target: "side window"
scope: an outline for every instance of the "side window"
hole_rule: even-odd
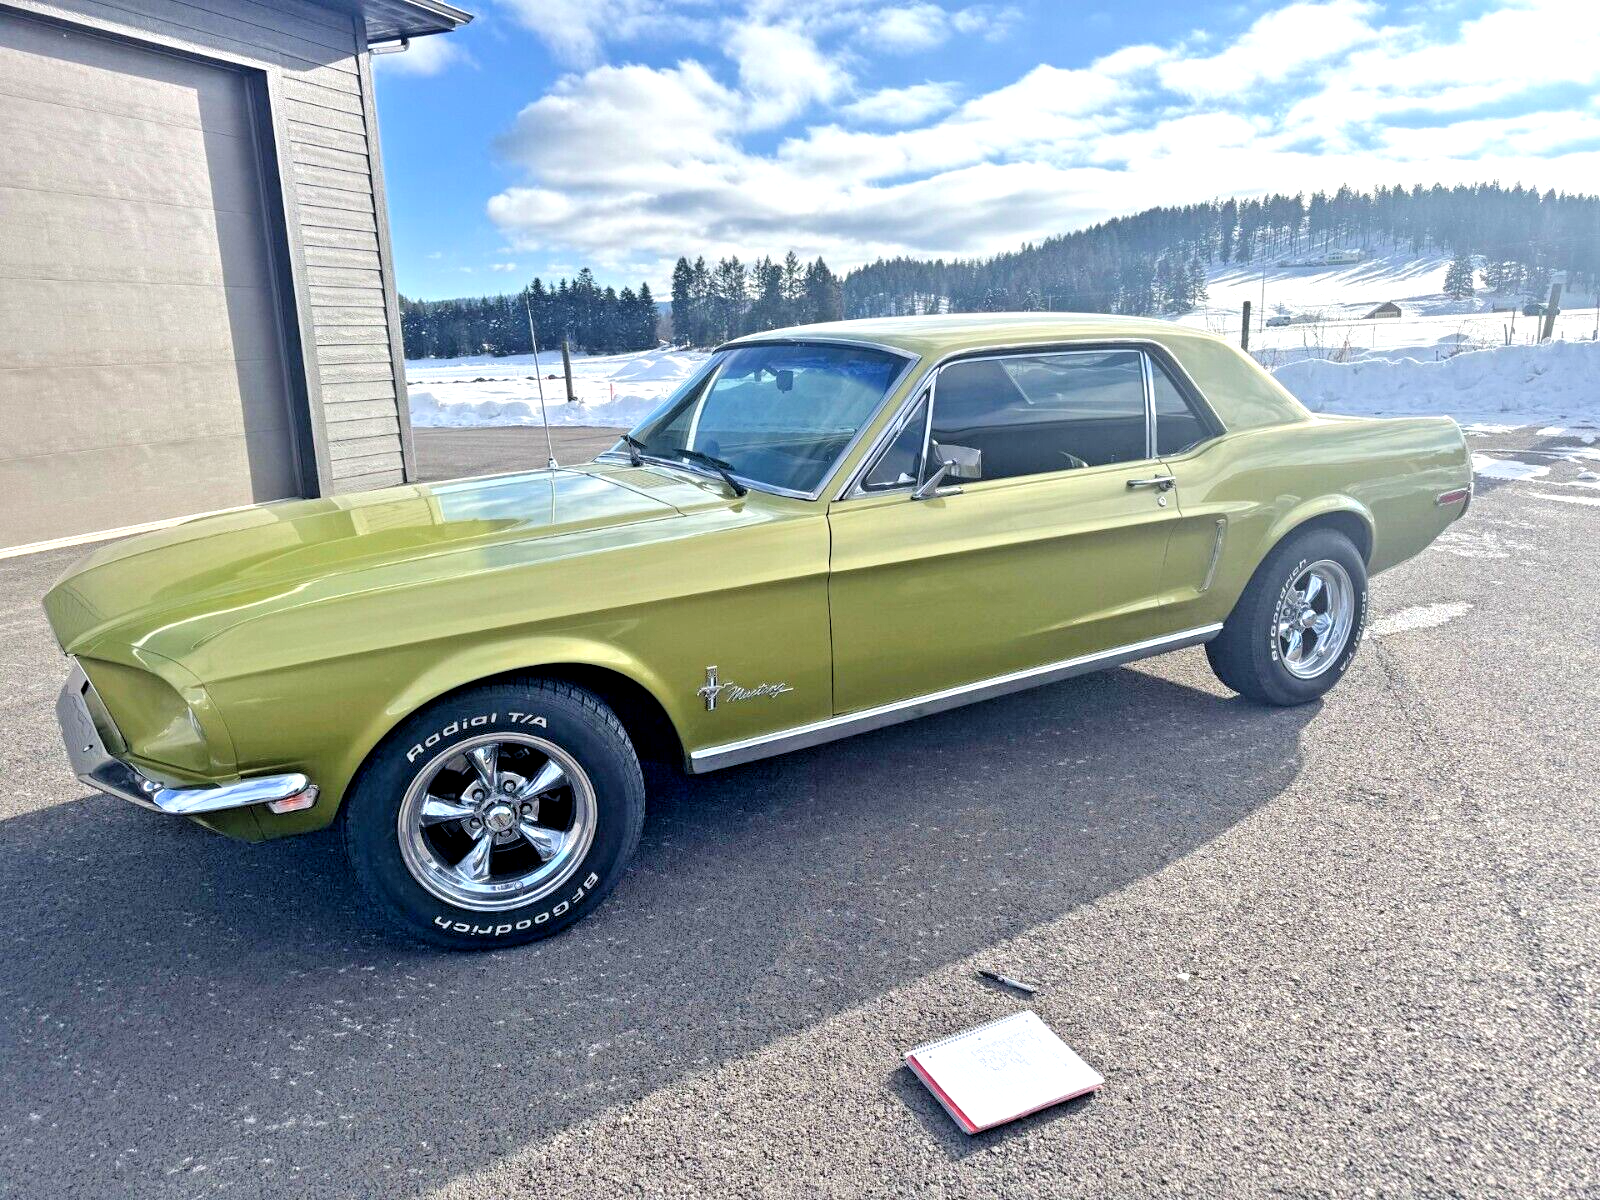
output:
[[[916,484],[926,431],[927,398],[925,393],[906,423],[861,482],[862,491],[880,491]]]
[[[1190,449],[1210,436],[1210,429],[1193,409],[1159,360],[1152,356],[1151,363],[1154,385],[1157,455],[1176,455]]]
[[[1148,453],[1142,354],[1133,350],[1098,350],[984,359],[955,363],[941,371],[935,389],[931,441],[951,456],[970,464],[976,451],[976,473],[963,478],[999,479],[1147,459]]]

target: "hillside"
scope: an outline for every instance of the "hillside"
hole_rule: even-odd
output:
[[[1174,208],[1153,208],[989,258],[972,260],[886,259],[848,273],[843,284],[846,314],[857,317],[933,311],[1055,310],[1171,315],[1237,309],[1246,297],[1259,304],[1263,271],[1269,287],[1268,304],[1347,308],[1327,315],[1350,316],[1360,303],[1487,290],[1507,304],[1542,295],[1555,272],[1564,273],[1571,288],[1591,296],[1600,284],[1600,197],[1483,184],[1471,187],[1393,188],[1227,199]],[[1446,287],[1453,263],[1468,287]],[[1270,294],[1274,280],[1285,285],[1276,299]],[[1359,261],[1328,264],[1343,255]]]

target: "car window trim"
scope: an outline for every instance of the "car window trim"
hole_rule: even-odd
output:
[[[1161,367],[1186,404],[1205,430],[1205,437],[1179,454],[1188,455],[1228,431],[1181,363],[1164,347],[1151,343],[1144,348],[1153,366]],[[1152,373],[1152,449],[1157,450],[1159,439],[1156,423],[1159,419],[1154,410],[1154,382]],[[1155,457],[1174,457],[1175,455],[1157,455]]]
[[[1162,349],[1148,339],[1097,339],[1091,342],[1054,343],[982,348],[952,353],[931,363],[894,418],[880,435],[843,488],[835,496],[836,501],[890,495],[915,488],[916,484],[905,484],[868,491],[861,485],[892,444],[922,396],[925,383],[931,394],[939,374],[948,367],[965,362],[1115,351],[1140,352],[1146,422],[1146,458],[1120,463],[1100,465],[1112,467],[1143,466],[1160,460],[1155,451],[1154,379],[1150,353]],[[1196,406],[1191,395],[1184,397],[1213,432],[1221,428],[1207,406]],[[919,466],[919,479],[926,462],[931,436],[933,405],[930,401],[923,447],[923,462]],[[1176,383],[1179,374],[1191,390],[1195,386],[1181,367],[1168,372]],[[1054,471],[1016,478],[1038,479],[1062,473]],[[1162,366],[1173,365],[1170,355],[1160,354]]]

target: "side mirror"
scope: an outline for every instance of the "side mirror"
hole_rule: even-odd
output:
[[[955,479],[977,480],[982,478],[982,450],[970,447],[932,443],[929,451],[939,463],[937,469],[914,490],[911,499],[916,500],[926,500],[938,494],[946,478]]]

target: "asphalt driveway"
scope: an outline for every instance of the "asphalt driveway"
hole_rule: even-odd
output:
[[[466,957],[399,944],[364,921],[330,836],[251,848],[83,791],[67,771],[50,710],[64,670],[36,603],[74,551],[0,562],[0,960],[0,1194],[7,1196],[543,1196],[684,1195],[1594,1195],[1600,1187],[1600,870],[1600,689],[1592,597],[1600,593],[1600,493],[1554,454],[1572,439],[1521,432],[1474,439],[1551,470],[1532,482],[1485,481],[1468,517],[1427,555],[1376,580],[1374,629],[1346,680],[1319,706],[1266,711],[1229,696],[1194,650],[701,779],[656,773],[637,864],[602,908],[563,937],[523,949]],[[1032,1006],[1109,1079],[1103,1094],[968,1140],[899,1064],[909,1045],[1022,1007],[1019,998],[973,979],[979,965],[1039,982]],[[458,439],[457,453],[479,474],[524,446]]]

